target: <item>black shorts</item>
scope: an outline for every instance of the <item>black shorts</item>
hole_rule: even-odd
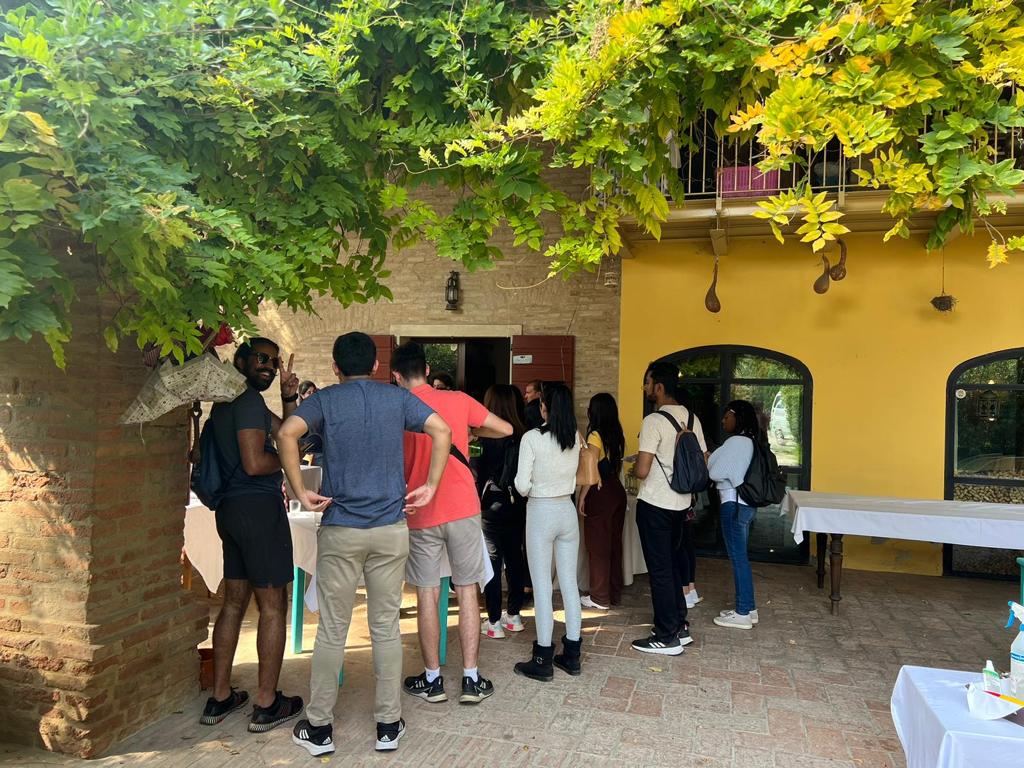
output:
[[[248,581],[255,588],[277,588],[286,586],[293,580],[293,565],[292,544],[286,511],[282,496],[267,494],[252,494],[226,498],[222,501],[215,513],[217,530],[223,544],[224,578]]]

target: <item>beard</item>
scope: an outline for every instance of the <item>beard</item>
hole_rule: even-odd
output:
[[[256,372],[247,377],[248,384],[254,389],[260,392],[262,392],[269,388],[275,377],[272,375],[267,379],[258,372]]]

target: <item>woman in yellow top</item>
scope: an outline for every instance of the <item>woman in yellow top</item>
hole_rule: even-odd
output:
[[[627,499],[620,477],[625,444],[616,402],[611,394],[599,393],[592,397],[588,407],[587,442],[598,448],[601,458],[598,466],[600,478],[598,485],[583,487],[578,496],[578,509],[583,520],[584,538],[589,558],[589,574],[590,594],[580,598],[583,607],[601,610],[620,604],[623,585],[622,556],[622,534],[625,518]]]

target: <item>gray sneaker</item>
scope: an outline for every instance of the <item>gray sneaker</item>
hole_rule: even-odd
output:
[[[749,616],[752,624],[757,625],[759,621],[758,615],[758,611],[755,609],[749,612]],[[735,611],[731,609],[721,611],[719,615],[723,617],[729,614],[735,613]]]

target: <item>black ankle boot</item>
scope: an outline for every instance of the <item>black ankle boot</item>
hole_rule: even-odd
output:
[[[533,656],[529,661],[516,663],[514,669],[515,673],[538,681],[551,681],[553,677],[552,661],[554,646],[542,646],[533,642]]]
[[[562,641],[562,653],[558,654],[553,657],[553,664],[570,675],[577,676],[581,674],[581,663],[580,659],[581,647],[581,639],[575,640],[570,640],[563,636]]]

